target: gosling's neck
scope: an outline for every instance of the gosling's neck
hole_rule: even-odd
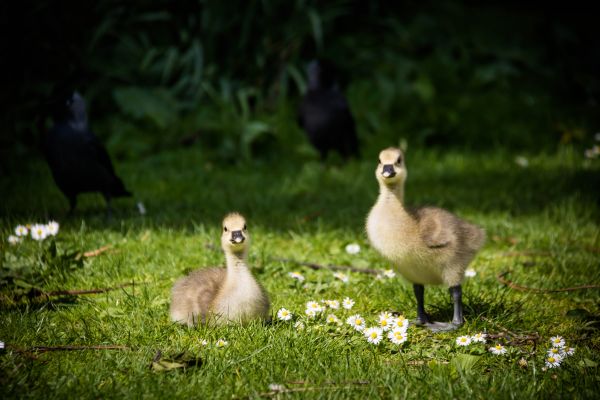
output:
[[[227,269],[228,273],[232,273],[247,272],[248,268],[246,260],[247,256],[247,251],[239,252],[225,251]]]
[[[388,203],[390,202],[398,204],[404,210],[404,182],[399,182],[394,184],[388,185],[379,181],[380,192],[379,195],[379,201],[382,201]]]

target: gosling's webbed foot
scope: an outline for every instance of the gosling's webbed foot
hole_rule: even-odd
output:
[[[444,332],[453,331],[459,328],[461,326],[453,323],[433,322],[432,322],[422,325],[433,332]]]

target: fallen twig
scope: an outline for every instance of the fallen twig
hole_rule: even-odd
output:
[[[61,290],[46,292],[42,292],[39,296],[52,296],[73,295],[78,295],[93,294],[104,293],[110,291],[116,290],[124,287],[133,286],[140,283],[136,282],[129,282],[131,283],[126,283],[113,287],[102,288],[92,289],[70,290]]]
[[[336,270],[349,271],[368,274],[377,275],[381,274],[383,272],[381,270],[366,268],[361,268],[349,266],[331,265],[321,265],[314,263],[310,262],[306,262],[289,259],[281,258],[273,258],[272,261],[277,261],[289,263],[293,263],[317,270],[322,269]]]
[[[91,345],[87,346],[83,345],[68,345],[64,346],[35,346],[30,349],[30,351],[38,352],[61,351],[70,351],[93,350],[131,350],[130,347],[121,345]]]
[[[540,293],[563,292],[580,290],[591,289],[600,289],[600,285],[584,285],[566,288],[550,289],[535,288],[523,286],[515,283],[505,278],[505,276],[511,273],[511,271],[506,271],[501,273],[497,277],[498,281],[514,290],[522,291],[526,291],[536,293]]]
[[[89,258],[98,256],[99,255],[111,249],[113,246],[109,244],[101,247],[95,250],[88,251],[83,253],[83,257]]]
[[[494,325],[498,328],[504,332],[495,334],[493,333],[488,333],[488,337],[491,339],[498,339],[500,338],[507,339],[508,343],[513,345],[517,344],[521,344],[529,342],[533,342],[535,345],[541,338],[540,333],[535,332],[528,334],[519,334],[512,331],[506,328],[500,324],[485,317],[480,317],[484,320]]]

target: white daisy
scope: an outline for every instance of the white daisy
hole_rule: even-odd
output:
[[[483,333],[478,333],[472,336],[471,335],[471,340],[474,342],[486,343],[486,340],[487,334]]]
[[[388,269],[383,272],[383,276],[390,279],[395,277],[396,275],[396,274],[392,269]]]
[[[343,299],[342,304],[343,308],[348,309],[348,310],[352,309],[352,308],[355,303],[353,300],[348,297],[347,297]]]
[[[5,347],[5,343],[2,341],[0,341],[0,349],[4,349]]]
[[[387,312],[381,312],[379,316],[379,320],[378,320],[380,328],[384,331],[387,331],[393,327],[394,323],[394,318],[391,313]]]
[[[292,317],[292,313],[288,310],[285,308],[280,308],[277,313],[277,316],[279,320],[287,321],[291,319]]]
[[[528,167],[529,163],[528,159],[526,157],[522,156],[517,156],[514,161],[515,161],[516,164],[521,167],[524,168]]]
[[[200,339],[200,343],[202,346],[206,346],[208,345],[208,341],[206,339],[202,339],[201,341]]]
[[[305,313],[309,318],[314,318],[316,317],[318,313],[315,310],[307,309],[306,308]]]
[[[407,330],[409,325],[409,321],[403,316],[401,315],[394,318],[393,325],[394,329],[400,329],[404,331],[405,333]]]
[[[550,340],[552,344],[553,347],[564,347],[565,343],[565,341],[563,337],[561,336],[553,336],[555,337],[551,337]]]
[[[35,240],[39,241],[44,240],[47,236],[48,234],[47,229],[45,225],[37,224],[36,224],[31,227],[31,237]]]
[[[364,329],[363,333],[367,339],[368,342],[374,344],[378,344],[381,342],[382,338],[382,329],[378,327],[370,327],[365,329]]]
[[[400,328],[394,328],[393,330],[388,333],[388,337],[391,341],[392,343],[396,344],[400,344],[404,343],[407,339],[407,335],[406,331],[405,331]]]
[[[26,226],[22,225],[18,225],[15,229],[15,234],[20,237],[25,236],[28,234],[28,229]]]
[[[222,339],[218,339],[216,342],[215,346],[219,348],[222,348],[228,345],[228,342],[226,340]]]
[[[15,245],[21,242],[22,240],[22,238],[18,236],[13,235],[9,235],[7,239],[8,243],[12,245]]]
[[[551,368],[559,367],[562,361],[562,357],[558,355],[548,355],[545,360],[545,363],[546,367]]]
[[[319,313],[323,311],[324,309],[325,308],[316,301],[310,301],[306,303],[306,311],[308,314],[308,311],[314,311],[315,313]]]
[[[476,276],[477,272],[474,269],[470,268],[465,271],[465,277],[471,278]]]
[[[339,324],[340,322],[338,318],[333,314],[329,314],[326,319],[327,323],[335,324]]]
[[[471,342],[471,337],[467,336],[458,336],[456,340],[456,345],[461,346],[468,346]]]
[[[561,356],[565,353],[564,352],[563,348],[559,347],[551,347],[547,352],[547,356],[556,356],[563,357]]]
[[[361,249],[358,243],[352,243],[350,244],[349,244],[345,247],[345,251],[349,254],[355,254],[359,253]]]
[[[334,309],[339,309],[340,305],[340,302],[337,300],[325,300],[324,302],[329,308]]]
[[[570,356],[574,354],[576,349],[572,347],[570,347],[565,350],[564,351],[563,355],[566,356]]]
[[[300,273],[296,271],[294,271],[288,273],[288,276],[299,281],[299,282],[303,282],[305,279],[305,277]]]
[[[55,221],[51,221],[46,224],[46,230],[48,234],[48,235],[55,236],[58,234],[59,228],[59,223]]]
[[[146,213],[146,209],[143,203],[141,202],[137,202],[137,206],[139,214],[141,215],[145,215]]]
[[[304,330],[305,328],[305,324],[301,321],[297,321],[294,325],[295,329],[299,331]]]
[[[336,272],[334,273],[333,274],[334,278],[338,279],[345,283],[347,283],[349,282],[349,278],[348,275],[345,274],[340,272]]]
[[[363,318],[358,314],[357,314],[350,317],[346,320],[346,323],[352,326],[355,330],[359,331],[363,331],[365,328],[365,322]]]
[[[269,384],[269,390],[275,392],[280,392],[285,390],[285,386],[284,385],[272,383],[273,384]]]
[[[490,347],[489,350],[491,352],[496,355],[502,355],[506,353],[507,351],[507,350],[504,346],[500,344],[496,344],[494,347]]]

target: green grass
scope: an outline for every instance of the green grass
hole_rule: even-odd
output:
[[[8,344],[0,356],[0,393],[2,397],[63,398],[210,398],[257,397],[275,383],[300,391],[289,396],[316,398],[467,398],[594,398],[600,387],[598,367],[600,305],[598,289],[542,294],[518,292],[497,282],[496,274],[511,269],[509,278],[523,285],[548,289],[600,283],[600,239],[598,203],[599,164],[565,148],[555,153],[528,154],[529,168],[519,168],[508,151],[474,154],[413,149],[407,153],[409,175],[406,196],[409,203],[441,205],[487,229],[489,241],[471,265],[478,274],[464,283],[466,324],[457,332],[434,334],[411,325],[408,342],[399,350],[388,342],[375,347],[347,327],[322,326],[322,321],[308,322],[305,330],[295,330],[293,322],[193,329],[172,324],[167,316],[171,284],[192,268],[223,264],[222,251],[217,250],[220,220],[227,211],[238,210],[247,217],[252,238],[250,258],[255,274],[271,295],[272,313],[285,306],[301,319],[306,301],[352,297],[357,302],[351,312],[363,314],[372,325],[380,311],[391,310],[415,318],[415,302],[410,285],[400,278],[377,280],[367,274],[351,273],[348,285],[333,278],[331,271],[313,271],[274,260],[282,258],[385,269],[391,267],[369,247],[362,225],[378,191],[373,174],[376,152],[359,161],[327,167],[313,161],[219,165],[196,150],[172,151],[140,161],[119,163],[120,174],[149,210],[145,218],[136,214],[132,200],[118,200],[114,219],[106,221],[100,196],[83,195],[76,217],[64,218],[67,203],[55,187],[45,166],[36,159],[22,165],[20,174],[0,180],[3,197],[0,226],[2,273],[22,267],[37,268],[56,266],[46,258],[50,240],[40,244],[30,240],[12,247],[5,240],[17,224],[57,219],[62,227],[55,241],[59,252],[93,250],[110,243],[112,250],[87,260],[72,272],[52,272],[37,281],[44,290],[99,288],[135,281],[135,285],[101,294],[33,301],[15,300],[10,286],[0,290],[0,340]],[[510,345],[506,356],[493,356],[482,344],[459,349],[454,343],[457,336],[479,332],[502,333],[504,328],[520,335],[540,334],[541,341]],[[558,368],[544,371],[543,357],[552,335],[561,335],[578,350]],[[168,357],[183,352],[202,359],[202,366],[156,373],[149,367],[158,349]],[[96,345],[126,345],[130,350],[57,351],[37,354],[37,360],[15,350],[33,346]],[[439,320],[451,319],[451,304],[446,289],[426,288],[427,309]],[[290,279],[287,274],[295,269],[306,276],[305,287]],[[360,243],[361,253],[349,256],[343,249],[349,243]],[[224,337],[230,344],[218,350],[213,343]],[[527,368],[517,365],[520,358],[528,360]],[[343,320],[351,311],[335,312]]]

